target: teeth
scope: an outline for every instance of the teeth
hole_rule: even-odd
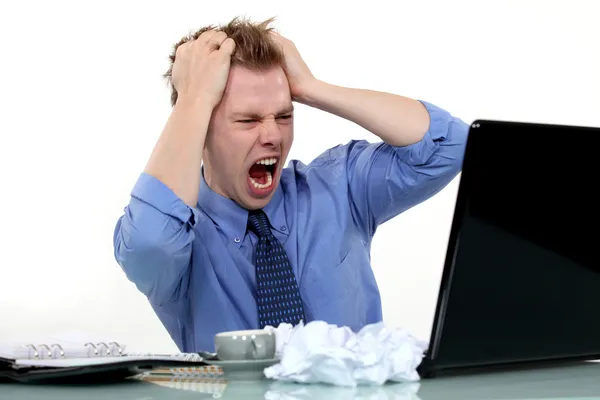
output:
[[[254,187],[259,189],[263,189],[267,188],[271,186],[273,181],[272,180],[272,175],[268,170],[266,173],[267,178],[267,182],[264,184],[259,183],[258,181],[251,177],[250,179]]]
[[[271,165],[275,164],[276,163],[276,159],[274,158],[266,158],[268,159],[263,159],[256,162],[256,164]]]

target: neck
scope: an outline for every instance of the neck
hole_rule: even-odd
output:
[[[213,179],[213,175],[210,167],[205,164],[202,167],[202,176],[208,188],[209,188],[214,192],[223,197],[230,199],[230,197],[225,194],[216,183]]]

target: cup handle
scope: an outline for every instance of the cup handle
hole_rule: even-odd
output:
[[[267,351],[266,346],[257,342],[256,338],[255,337],[254,339],[252,339],[253,350],[252,352],[254,359],[263,359],[267,358]]]

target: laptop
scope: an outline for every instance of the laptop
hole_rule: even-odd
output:
[[[471,126],[468,140],[428,352],[419,368],[422,378],[432,378],[440,375],[512,367],[600,359],[600,208],[600,196],[596,192],[600,179],[600,128],[483,120],[477,120]]]

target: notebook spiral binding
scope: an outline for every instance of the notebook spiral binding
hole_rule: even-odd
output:
[[[62,345],[56,343],[51,344],[28,344],[24,346],[29,350],[27,359],[62,359],[71,357],[66,354],[65,350]],[[105,357],[124,356],[123,348],[118,342],[108,342],[110,343],[101,342],[95,343],[89,342],[84,345],[87,351],[86,357]]]

